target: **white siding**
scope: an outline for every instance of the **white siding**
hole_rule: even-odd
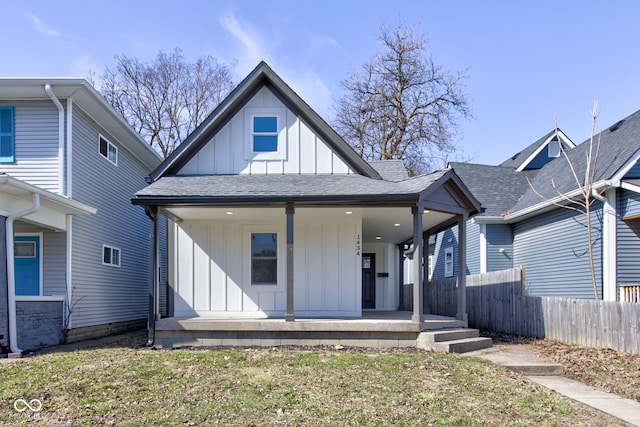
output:
[[[178,175],[241,174],[347,174],[352,172],[344,162],[303,122],[290,111],[267,89],[263,88],[255,95],[253,99],[216,134],[180,171]],[[285,126],[281,133],[282,155],[276,159],[263,158],[259,156],[247,156],[246,152],[249,141],[250,112],[275,111],[282,111]]]
[[[0,104],[14,106],[15,141],[15,160],[14,164],[0,163],[0,170],[14,177],[53,192],[59,192],[58,131],[58,111],[51,101],[22,101],[9,103],[4,102]]]
[[[72,182],[74,199],[97,208],[97,214],[75,217],[73,221],[72,240],[72,272],[73,300],[78,301],[72,320],[72,328],[146,318],[148,313],[150,221],[141,207],[130,204],[133,194],[147,185],[144,179],[150,171],[124,148],[121,142],[100,127],[77,107],[73,109],[73,177]],[[118,147],[117,167],[98,153],[98,136],[99,132]],[[121,268],[102,264],[102,244],[121,249]]]
[[[175,294],[174,316],[223,316],[227,315],[257,317],[284,315],[286,308],[286,240],[285,213],[283,209],[278,219],[262,220],[256,215],[255,220],[219,221],[187,220],[171,226],[170,239],[170,282]],[[356,243],[361,233],[361,218],[342,219],[337,211],[325,210],[297,209],[294,218],[294,307],[297,316],[361,316],[361,282],[360,257],[356,252]],[[251,232],[278,232],[278,285],[250,285],[250,236]]]

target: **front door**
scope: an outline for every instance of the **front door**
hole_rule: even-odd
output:
[[[40,236],[14,236],[14,262],[15,284],[15,295],[24,296],[38,296],[40,293]]]
[[[371,253],[365,253],[362,257],[362,309],[375,309],[375,254]]]

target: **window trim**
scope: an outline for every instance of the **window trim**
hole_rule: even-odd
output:
[[[111,163],[116,166],[118,165],[118,147],[114,144],[108,139],[101,134],[99,134],[98,141],[98,152],[102,157],[106,159]],[[106,151],[107,149],[106,154],[103,154],[101,149],[102,141],[103,139],[107,145]],[[109,158],[110,147],[114,149],[115,155],[115,161]]]
[[[4,131],[4,133],[0,127],[0,138],[10,136],[11,152],[10,156],[0,157],[0,163],[15,163],[15,111],[13,106],[0,106],[0,111],[9,111],[11,118],[11,127],[10,131]]]
[[[287,147],[286,126],[286,113],[284,108],[280,107],[248,107],[244,109],[245,131],[245,148],[244,150],[245,160],[286,160]],[[277,150],[265,152],[261,151],[254,151],[254,135],[273,135],[277,136]],[[277,122],[276,125],[276,132],[254,132],[254,117],[275,117]]]
[[[120,248],[105,244],[103,244],[102,247],[101,257],[102,261],[102,265],[113,267],[117,267],[119,268],[121,267],[122,259],[122,252]],[[110,250],[110,262],[105,262],[105,252],[106,248]],[[113,255],[114,251],[117,251],[118,255],[118,263],[116,264],[112,262],[113,260]]]
[[[453,246],[449,246],[444,249],[444,276],[447,277],[452,277],[454,274],[454,262],[455,260],[454,255]],[[447,254],[451,254],[451,258],[450,265],[447,259]]]

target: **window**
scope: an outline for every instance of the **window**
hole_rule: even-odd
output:
[[[444,253],[445,261],[444,265],[445,269],[444,273],[445,277],[449,277],[453,276],[454,270],[454,265],[453,248],[451,247],[446,247]]]
[[[277,233],[251,233],[251,281],[252,285],[277,285]]]
[[[13,107],[5,106],[0,106],[0,163],[13,163],[15,159],[14,156],[14,112]]]
[[[120,249],[104,245],[103,244],[103,265],[108,265],[113,266],[120,267]]]
[[[118,152],[116,146],[107,140],[101,135],[99,137],[99,150],[100,154],[106,158],[115,165],[117,165],[117,156]]]
[[[252,136],[253,152],[259,153],[266,152],[278,152],[278,116],[254,116],[252,125],[253,129]]]
[[[32,241],[15,241],[14,244],[14,258],[36,258],[36,242]]]
[[[552,158],[556,158],[560,156],[560,144],[559,139],[555,138],[549,142],[547,147],[548,153],[548,157]]]

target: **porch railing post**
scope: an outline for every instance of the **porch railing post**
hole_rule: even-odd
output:
[[[286,265],[287,275],[286,282],[287,280],[286,289],[286,308],[285,321],[295,321],[294,308],[294,217],[295,209],[293,204],[287,204],[285,209],[286,217],[286,240],[287,246]]]
[[[422,220],[423,208],[418,206],[412,208],[413,220],[413,243],[414,247],[413,260],[413,269],[414,273],[413,288],[413,309],[412,322],[420,322],[424,321],[423,300],[423,280],[424,276],[423,261],[424,258],[423,253],[423,222]]]

